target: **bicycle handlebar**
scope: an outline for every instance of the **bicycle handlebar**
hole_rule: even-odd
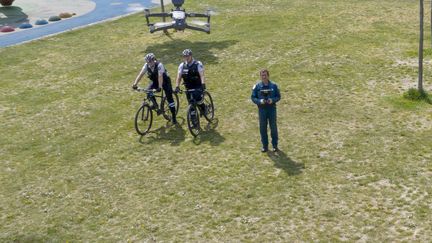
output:
[[[158,90],[156,89],[148,89],[142,88],[138,88],[134,91],[139,92],[147,92],[145,93],[155,92]]]
[[[188,89],[184,90],[180,89],[179,93],[187,92],[202,91],[204,90],[202,89]]]

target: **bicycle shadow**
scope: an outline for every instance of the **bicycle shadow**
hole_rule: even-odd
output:
[[[303,169],[305,169],[305,167],[304,163],[299,163],[294,161],[286,155],[283,151],[279,150],[278,152],[268,152],[268,157],[273,160],[275,167],[282,169],[290,176],[293,176],[301,174]]]
[[[145,135],[140,137],[139,142],[142,144],[148,144],[153,143],[156,141],[169,141],[171,146],[179,146],[186,138],[186,133],[182,126],[185,122],[184,118],[179,117],[177,118],[178,124],[175,125],[170,122],[167,121],[165,125],[152,131]]]
[[[213,146],[217,146],[224,142],[225,138],[215,129],[218,127],[219,121],[216,117],[212,122],[207,124],[203,129],[199,135],[192,140],[195,145],[199,145],[203,142],[208,142]]]
[[[184,40],[173,40],[162,43],[159,43],[151,45],[141,52],[141,54],[149,53],[150,52],[154,52],[158,58],[165,64],[172,64],[177,65],[181,63],[181,52],[185,49],[190,49],[194,52],[194,57],[198,60],[202,60],[204,64],[211,64],[218,63],[218,57],[213,54],[212,50],[222,50],[227,48],[239,42],[236,40],[214,41],[203,42],[199,42]]]

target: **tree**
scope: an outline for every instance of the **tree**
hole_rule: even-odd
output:
[[[423,42],[424,36],[423,32],[424,28],[424,0],[420,0],[420,29],[419,48],[419,64],[418,69],[419,67],[418,74],[418,88],[420,92],[424,92],[423,89]]]
[[[162,13],[165,13],[165,9],[164,0],[161,0],[161,7]],[[164,22],[166,21],[166,17],[164,15],[162,18],[163,22]],[[164,30],[163,32],[168,35],[168,30]]]
[[[161,8],[163,14],[165,11],[164,0],[161,0]],[[166,19],[164,15],[163,17],[163,21],[164,23]]]

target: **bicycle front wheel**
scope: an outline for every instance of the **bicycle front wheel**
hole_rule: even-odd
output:
[[[204,90],[203,96],[203,100],[205,107],[204,116],[208,122],[212,122],[214,118],[214,107],[213,100],[209,92],[205,91]]]
[[[200,126],[200,122],[199,117],[200,117],[199,113],[199,109],[197,109],[197,106],[193,105],[189,105],[187,111],[187,122],[189,130],[194,137],[197,137],[199,134],[201,130]]]
[[[152,125],[153,115],[152,110],[151,110],[149,105],[147,104],[143,104],[139,109],[136,114],[135,117],[135,128],[137,132],[137,133],[143,136],[148,133]]]
[[[180,104],[178,94],[173,92],[173,97],[175,102],[176,114],[177,115],[179,110]]]

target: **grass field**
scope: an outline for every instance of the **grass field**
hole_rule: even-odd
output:
[[[404,100],[401,94],[416,84],[417,72],[418,10],[417,1],[297,0],[235,0],[188,0],[185,9],[202,10],[212,6],[220,13],[213,18],[213,31],[211,35],[192,32],[173,33],[171,39],[161,34],[149,34],[142,15],[136,15],[18,46],[0,49],[0,242],[34,242],[96,242],[128,241],[135,242],[259,242],[344,241],[375,242],[429,242],[432,235],[432,105]],[[130,87],[142,64],[145,52],[154,51],[174,77],[183,48],[190,48],[205,65],[209,89],[215,100],[218,125],[207,129],[198,140],[193,140],[185,123],[185,98],[181,98],[180,127],[171,127],[160,117],[155,121],[152,134],[141,139],[134,131],[133,118],[142,98],[140,94],[132,92]],[[261,67],[269,68],[272,80],[280,84],[282,99],[277,107],[281,154],[261,154],[256,107],[250,102],[250,93]],[[432,90],[431,49],[426,57],[425,88]]]

